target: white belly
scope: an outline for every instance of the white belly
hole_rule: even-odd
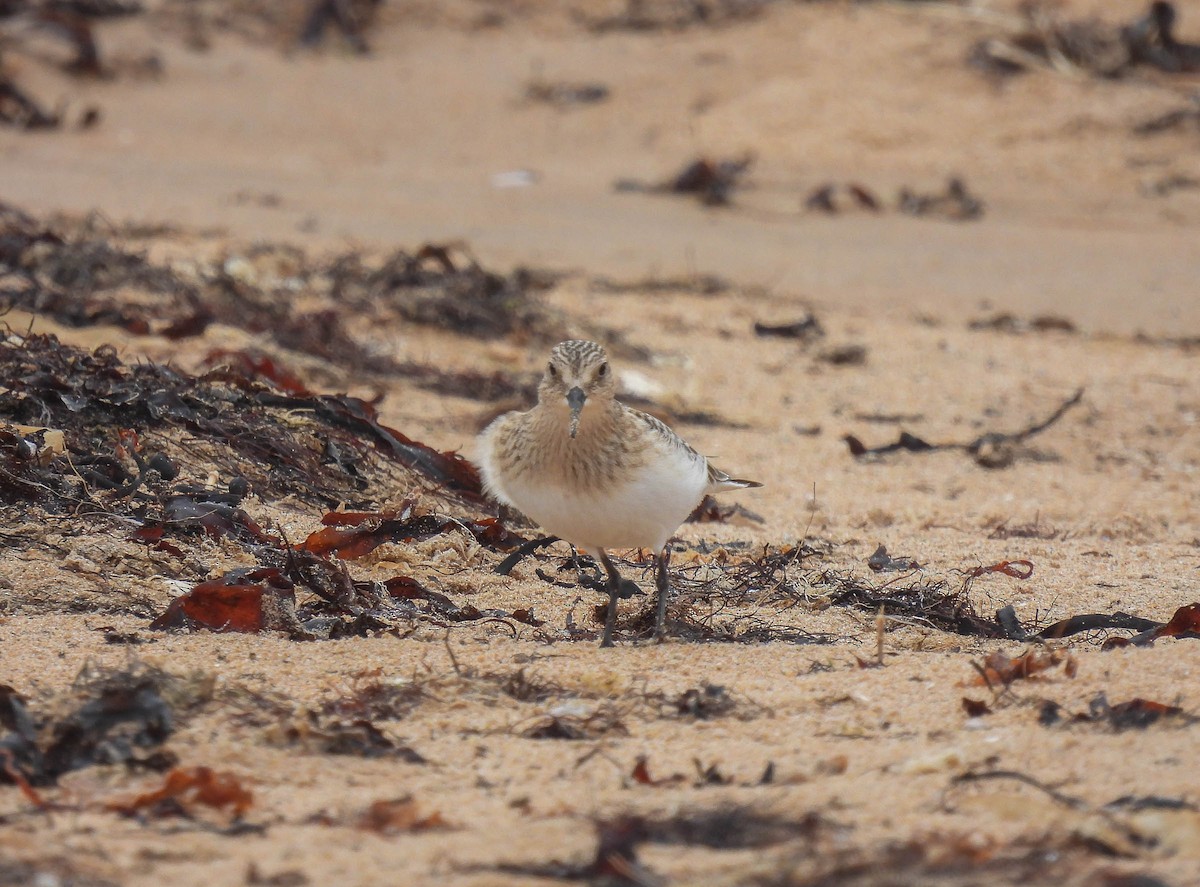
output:
[[[556,485],[538,484],[534,478],[524,477],[505,485],[504,495],[520,510],[552,534],[585,549],[610,548],[638,548],[661,549],[702,499],[707,487],[707,468],[702,459],[655,461],[641,469],[634,480],[610,491],[594,491],[587,494],[571,493]]]

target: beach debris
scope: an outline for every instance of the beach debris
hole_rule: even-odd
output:
[[[895,201],[895,209],[906,215],[939,217],[950,221],[964,221],[977,219],[983,215],[984,205],[980,199],[970,194],[961,178],[953,177],[947,181],[946,190],[940,193],[919,193],[907,187],[900,190]],[[879,214],[885,209],[884,202],[872,191],[861,183],[825,183],[812,190],[803,201],[804,211],[836,216],[857,209]]]
[[[773,337],[797,339],[807,341],[823,337],[824,331],[817,317],[811,312],[796,320],[784,323],[772,324],[755,321],[753,328],[755,335],[761,337]]]
[[[1034,572],[1034,566],[1031,561],[1024,559],[1004,560],[990,565],[973,567],[965,571],[964,590],[968,589],[973,581],[978,578],[990,574],[999,573],[1020,580],[1028,580]]]
[[[737,502],[723,502],[707,495],[688,517],[686,522],[697,523],[733,523],[743,525],[753,525],[765,523],[765,519],[760,515],[754,512]]]
[[[568,700],[551,707],[545,713],[534,718],[518,729],[514,728],[516,734],[529,739],[588,740],[610,735],[629,736],[628,728],[622,719],[625,713],[616,706],[609,704],[597,704],[582,700]]]
[[[1194,131],[1200,133],[1200,96],[1194,95],[1188,105],[1182,108],[1175,109],[1145,120],[1135,125],[1132,130],[1136,134],[1142,136],[1150,136],[1180,130]]]
[[[972,330],[987,330],[1015,334],[1053,332],[1073,334],[1079,331],[1073,320],[1057,315],[1036,315],[1028,319],[1020,318],[1008,312],[1001,312],[989,317],[973,320],[968,323],[968,328]]]
[[[858,458],[869,456],[875,457],[899,451],[922,452],[953,450],[964,451],[973,457],[977,464],[987,468],[1009,467],[1015,460],[1017,447],[1030,438],[1044,431],[1062,418],[1070,408],[1080,403],[1085,389],[1080,388],[1060,405],[1045,419],[1014,432],[987,432],[966,443],[947,442],[941,443],[930,443],[903,430],[895,443],[868,448],[858,437],[849,434],[843,437],[853,457]]]
[[[854,343],[843,344],[831,346],[818,352],[815,359],[819,362],[840,367],[861,366],[866,364],[868,351],[865,346]]]
[[[1150,181],[1146,181],[1139,184],[1139,192],[1142,196],[1154,198],[1168,196],[1178,191],[1200,189],[1200,178],[1184,174],[1174,173]]]
[[[1138,68],[1150,68],[1170,74],[1200,71],[1200,45],[1186,43],[1177,39],[1174,31],[1178,16],[1176,5],[1165,0],[1154,0],[1143,15],[1123,25],[1114,25],[1097,19],[1071,20],[1060,17],[1057,4],[1042,1],[1022,5],[1022,17],[1014,21],[1005,35],[986,38],[974,44],[968,55],[968,63],[996,79],[1039,68],[1049,68],[1067,75],[1083,74],[1108,78],[1123,77]]]
[[[730,206],[734,190],[741,185],[742,179],[753,163],[753,155],[747,154],[739,158],[716,159],[707,157],[700,157],[688,162],[672,177],[660,183],[648,183],[627,179],[618,180],[613,188],[619,192],[659,193],[696,196],[704,206]]]
[[[1041,516],[1039,511],[1032,522],[1010,524],[1009,519],[1005,519],[992,528],[989,532],[987,538],[997,540],[1005,540],[1013,538],[1028,538],[1044,540],[1051,540],[1059,538],[1066,538],[1066,533],[1052,526],[1041,524]]]
[[[159,818],[169,816],[193,817],[195,807],[202,806],[228,812],[235,819],[240,819],[253,804],[253,794],[236,774],[203,766],[174,768],[165,775],[161,786],[124,801],[111,801],[106,804],[108,810],[133,817]]]
[[[1166,721],[1187,726],[1200,722],[1200,717],[1188,714],[1180,706],[1167,704],[1140,697],[1136,697],[1120,703],[1110,704],[1105,693],[1101,690],[1088,703],[1087,711],[1073,716],[1068,723],[1097,723],[1107,725],[1115,732],[1133,729],[1143,730],[1161,721]]]
[[[680,31],[699,26],[720,26],[748,20],[760,15],[765,8],[777,0],[705,0],[699,3],[686,0],[625,0],[624,8],[620,12],[602,17],[589,17],[577,12],[576,17],[590,30],[597,33],[616,31]]]
[[[879,544],[873,554],[868,557],[867,562],[868,567],[875,573],[884,572],[904,572],[922,569],[921,565],[914,559],[907,556],[894,556],[889,554],[885,545]]]
[[[353,51],[360,54],[367,54],[370,50],[363,34],[373,21],[377,9],[384,0],[312,0],[297,41],[303,47],[314,48],[323,44],[327,30],[331,27],[339,32]]]
[[[202,629],[219,632],[255,633],[267,630],[289,631],[298,628],[295,612],[295,585],[276,568],[260,568],[251,570],[235,570],[219,578],[201,582],[172,602],[164,613],[150,623],[149,628],[157,630],[186,629],[191,631]]]
[[[726,295],[740,288],[728,279],[719,275],[702,273],[694,273],[678,277],[661,277],[655,276],[632,280],[620,280],[601,275],[589,279],[588,284],[592,291],[609,294],[633,294],[637,295],[658,294],[710,296]],[[741,289],[750,294],[755,294],[761,291],[753,287]]]
[[[62,122],[61,114],[44,109],[40,103],[25,92],[10,77],[0,74],[0,123],[24,130],[43,130],[60,128]]]
[[[1041,650],[1032,648],[1014,658],[1001,651],[996,651],[986,656],[982,663],[976,662],[970,663],[978,675],[976,683],[985,685],[994,692],[1008,688],[1014,681],[1027,679],[1062,665],[1064,674],[1071,679],[1075,676],[1077,667],[1075,659],[1071,655],[1060,650]]]
[[[530,541],[509,531],[495,517],[472,521],[461,521],[448,517],[431,514],[416,515],[413,500],[408,500],[398,510],[379,513],[359,512],[328,512],[321,518],[325,528],[310,535],[300,547],[317,555],[332,554],[344,560],[364,557],[380,545],[387,543],[419,541],[456,529],[467,532],[482,544],[503,550],[511,550]]]
[[[961,700],[964,711],[969,718],[978,718],[992,713],[992,709],[986,702],[969,697],[963,696]]]
[[[679,785],[687,780],[683,774],[674,774],[668,777],[655,778],[650,775],[647,755],[639,755],[630,776],[634,783],[652,787],[666,787]]]
[[[834,215],[857,209],[877,213],[883,210],[882,202],[870,189],[863,185],[855,182],[841,183],[828,182],[816,187],[804,199],[803,206],[806,211]]]
[[[554,81],[537,78],[525,85],[524,96],[527,101],[547,104],[559,109],[567,109],[580,106],[596,104],[607,100],[610,96],[609,87],[603,83],[587,81],[583,82],[561,81]]]
[[[897,207],[900,212],[909,215],[927,217],[935,217],[950,221],[967,221],[982,218],[984,211],[984,203],[977,197],[971,194],[961,178],[953,177],[947,181],[945,191],[938,193],[918,193],[907,188],[901,189],[897,199]]]
[[[354,825],[358,829],[385,835],[391,835],[439,830],[447,830],[453,827],[438,810],[425,814],[415,799],[409,794],[395,799],[374,801],[355,818]]]
[[[136,666],[123,670],[95,669],[79,676],[76,705],[65,715],[47,720],[30,712],[23,697],[10,687],[0,685],[0,726],[9,732],[0,741],[0,781],[29,787],[54,785],[63,774],[95,764],[124,764],[131,767],[171,766],[172,757],[158,750],[174,730],[174,716],[165,698],[173,686],[173,678],[153,668]]]

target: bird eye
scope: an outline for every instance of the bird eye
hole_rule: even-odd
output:
[[[609,367],[606,362],[601,364],[598,370],[597,374],[598,378],[604,378],[608,373]]]
[[[548,364],[548,372],[551,377],[557,377],[557,370],[553,363]]]

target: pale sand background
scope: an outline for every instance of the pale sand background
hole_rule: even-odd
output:
[[[1038,71],[994,87],[963,59],[1007,4],[978,4],[979,14],[940,4],[782,4],[749,23],[675,33],[589,35],[551,3],[385,7],[370,57],[294,54],[218,32],[211,52],[194,54],[141,19],[101,29],[105,51],[134,58],[154,47],[166,64],[163,80],[77,84],[24,57],[5,58],[32,91],[103,108],[97,130],[30,135],[0,130],[0,198],[36,212],[98,210],[117,220],[170,221],[189,233],[153,245],[165,255],[236,253],[252,240],[294,241],[317,253],[355,243],[373,251],[462,237],[487,266],[533,265],[579,271],[546,297],[580,321],[598,319],[660,357],[636,368],[677,400],[749,427],[679,429],[724,467],[767,484],[737,499],[766,519],[762,526],[688,525],[685,541],[790,543],[808,534],[833,543],[821,563],[867,575],[865,559],[881,541],[957,585],[960,570],[1010,557],[1034,561],[1033,579],[980,578],[971,593],[982,615],[1011,602],[1025,621],[1120,610],[1162,620],[1200,596],[1198,350],[1136,341],[1135,334],[1200,336],[1200,188],[1149,198],[1140,189],[1172,175],[1200,177],[1200,131],[1136,137],[1131,126],[1180,106],[1200,87],[1195,75],[1109,81]],[[939,883],[1103,883],[1098,872],[1153,873],[1172,885],[1200,883],[1200,814],[1186,810],[1123,815],[1148,837],[1122,861],[1085,845],[1106,822],[1008,782],[946,794],[952,777],[975,766],[1021,770],[1097,807],[1126,794],[1197,800],[1194,727],[1163,725],[1117,734],[1100,725],[1039,726],[1041,699],[1081,713],[1099,690],[1113,703],[1140,696],[1196,710],[1200,650],[1191,639],[1107,653],[1085,639],[1070,644],[1079,672],[1020,683],[991,716],[968,722],[960,697],[990,698],[970,664],[1013,643],[979,642],[910,624],[889,630],[885,669],[859,670],[853,657],[874,655],[874,616],[813,602],[770,618],[847,639],[833,646],[624,645],[602,653],[586,642],[543,645],[490,626],[460,626],[449,637],[461,668],[527,673],[621,708],[629,734],[575,742],[523,739],[512,733],[549,706],[498,699],[455,675],[440,632],[303,645],[272,637],[152,635],[137,617],[72,611],[104,585],[163,606],[174,594],[161,580],[122,585],[120,557],[99,545],[65,566],[30,551],[4,557],[0,593],[10,600],[0,631],[0,679],[38,701],[66,688],[86,661],[122,665],[132,654],[174,672],[205,671],[226,686],[270,690],[310,705],[345,691],[353,675],[378,667],[387,679],[432,673],[436,695],[387,728],[433,762],[420,766],[276,750],[210,706],[169,743],[185,763],[232,769],[252,782],[265,836],[224,837],[93,813],[30,814],[14,789],[0,791],[3,855],[127,884],[242,884],[251,861],[266,875],[302,870],[312,884],[529,884],[530,878],[469,870],[472,863],[590,860],[595,844],[591,816],[659,815],[731,802],[826,819],[814,849],[803,839],[765,851],[646,845],[642,860],[676,884],[748,884],[754,872],[821,872],[839,849],[868,859],[886,841],[972,848],[983,869],[948,874]],[[1086,398],[1009,469],[988,471],[956,452],[855,463],[840,436],[887,443],[898,426],[859,418],[872,413],[917,414],[901,426],[930,440],[968,440],[985,430],[1014,430],[1045,415],[1080,386]],[[890,202],[899,186],[936,191],[955,173],[988,205],[983,220],[959,224],[887,214],[801,215],[802,197],[824,181],[859,181]],[[522,567],[512,581],[493,577],[476,554],[424,545],[425,577],[478,606],[529,606],[560,627],[577,592],[551,589]],[[662,179],[698,153],[757,156],[736,207],[710,211],[687,199],[612,192],[616,178]],[[467,368],[538,370],[543,349],[404,328],[365,332],[395,357]],[[381,407],[386,422],[436,447],[466,447],[488,411],[477,402],[432,396],[397,381]],[[373,801],[410,794],[460,829],[389,837],[307,821],[318,812],[351,816]],[[643,687],[673,694],[705,682],[722,685],[770,713],[697,722],[658,716],[636,702]],[[126,358],[173,359],[186,370],[233,333],[217,327],[183,346],[108,329],[66,330],[38,322],[71,343],[115,343]],[[716,273],[744,288],[722,296],[596,293],[589,277],[633,278]],[[611,101],[566,112],[522,100],[524,85],[536,75],[608,84]],[[694,757],[750,784],[774,761],[778,785],[658,789],[629,782],[640,754],[656,778],[692,772]],[[1069,317],[1080,331],[1017,335],[967,329],[967,321],[1001,312]],[[792,320],[814,308],[828,333],[816,347],[753,336],[754,320]],[[141,778],[89,769],[66,778],[59,800],[126,792]],[[989,877],[987,859],[1015,854],[1023,841],[1062,856]],[[317,527],[318,513],[250,505],[297,537]],[[866,365],[835,368],[815,358],[824,346],[863,344]],[[106,646],[97,624],[140,631],[156,642],[132,649]],[[1141,3],[1073,3],[1063,14],[1131,17]],[[996,525],[1036,522],[1055,538],[988,538]],[[516,168],[538,172],[534,187],[496,190],[490,176]],[[381,578],[412,557],[399,549],[354,570]],[[867,874],[854,883],[934,883],[932,875]],[[1184,8],[1180,36],[1200,41],[1200,18]],[[480,12],[499,8],[503,25],[476,28]],[[214,544],[206,555],[215,564],[237,557]]]

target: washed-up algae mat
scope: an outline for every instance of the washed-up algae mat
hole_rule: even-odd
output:
[[[1070,325],[981,316],[973,325],[815,313],[785,296],[669,280],[605,281],[537,269],[487,270],[460,244],[330,254],[87,219],[37,218],[11,206],[0,212],[0,297],[7,312],[0,348],[0,883],[495,884],[1188,884],[1200,862],[1200,803],[1194,780],[1200,528],[1195,509],[1198,352],[1190,341],[1082,333]],[[762,493],[702,505],[674,542],[669,643],[651,644],[652,596],[623,601],[615,650],[597,649],[602,586],[595,564],[482,497],[468,450],[475,431],[497,412],[529,401],[548,346],[582,334],[610,344],[628,399],[662,416],[723,466],[764,481]],[[650,587],[649,552],[620,552],[626,571]]]

